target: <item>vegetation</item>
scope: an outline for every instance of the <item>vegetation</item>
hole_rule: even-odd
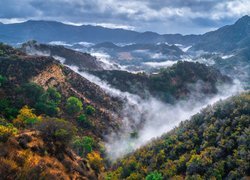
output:
[[[57,115],[59,111],[58,105],[60,104],[61,100],[61,95],[60,93],[55,90],[57,89],[52,88],[48,88],[48,90],[42,94],[40,95],[39,100],[35,105],[36,109],[39,114],[45,114],[52,117]]]
[[[161,174],[157,172],[154,172],[150,173],[150,174],[146,176],[146,180],[163,180],[163,178]]]
[[[6,84],[7,78],[1,75],[0,76],[0,88],[5,82]]]
[[[92,152],[94,143],[94,139],[91,137],[85,136],[81,138],[79,137],[76,138],[73,143],[74,148],[76,151],[80,156],[86,156],[87,154]]]
[[[69,145],[69,144],[76,133],[76,128],[73,126],[68,122],[62,119],[52,118],[45,118],[47,119],[43,119],[39,124],[37,128],[40,131],[44,141],[48,143],[52,143],[60,147],[60,148],[64,148]]]
[[[96,111],[94,107],[90,105],[88,105],[85,110],[85,113],[88,115],[93,115],[95,112]]]
[[[75,115],[79,113],[83,110],[83,105],[82,103],[78,98],[74,97],[69,97],[67,100],[66,108],[67,112],[71,115]]]
[[[129,179],[136,174],[147,179],[171,179],[169,178],[178,179],[238,179],[249,176],[250,168],[249,150],[250,138],[250,92],[240,96],[234,97],[226,101],[220,102],[213,107],[209,107],[205,109],[200,113],[192,117],[190,121],[183,122],[180,126],[161,138],[152,142],[148,145],[136,151],[136,152],[121,160],[115,165],[116,169],[113,172],[109,173],[109,177],[119,177],[119,179]]]
[[[94,151],[92,152],[87,155],[87,159],[88,159],[91,166],[94,170],[98,173],[102,172],[104,169],[104,167],[103,160],[98,152]]]
[[[14,125],[20,128],[31,127],[40,121],[41,121],[41,117],[36,116],[33,112],[34,110],[29,108],[28,106],[25,106],[21,109],[20,109],[19,113],[16,119],[13,120]]]
[[[81,114],[78,118],[77,120],[78,120],[80,126],[86,128],[91,128],[93,125],[86,115],[85,114]]]
[[[213,68],[207,66],[203,64],[190,62],[179,62],[168,68],[163,69],[157,74],[149,74],[141,73],[135,74],[124,71],[96,71],[90,72],[109,82],[110,84],[118,89],[135,94],[137,94],[145,98],[149,97],[152,95],[166,102],[174,103],[176,99],[180,99],[187,98],[192,92],[199,91],[199,93],[212,94],[217,92],[216,85],[224,83],[230,83],[230,79],[226,76],[222,75],[220,72]],[[196,83],[200,83],[200,89],[197,89]]]
[[[16,128],[10,123],[9,123],[4,119],[0,119],[0,142],[6,142],[9,138],[10,137],[16,134],[17,134],[18,131],[17,128]]]

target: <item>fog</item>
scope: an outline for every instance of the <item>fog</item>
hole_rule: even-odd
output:
[[[174,105],[164,103],[152,97],[146,100],[142,99],[138,96],[127,92],[123,92],[110,86],[110,85],[104,82],[97,77],[92,75],[85,72],[80,72],[76,66],[70,66],[70,68],[85,78],[101,87],[105,91],[112,96],[119,97],[126,100],[123,110],[123,125],[119,134],[111,134],[106,137],[106,146],[108,158],[111,160],[115,160],[131,152],[144,145],[154,138],[158,137],[169,131],[178,125],[182,121],[189,119],[193,115],[197,113],[202,109],[209,105],[213,104],[219,100],[225,99],[242,91],[241,85],[238,81],[234,81],[234,85],[226,85],[218,87],[219,91],[216,95],[212,96],[206,98],[201,101],[197,101],[195,97],[199,96],[195,90],[194,93],[189,99],[184,101],[180,101]],[[197,87],[200,85],[196,85]]]
[[[218,87],[218,93],[215,95],[208,96],[201,101],[199,97],[203,94],[199,94],[202,83],[199,82],[194,85],[190,85],[190,89],[192,93],[187,100],[180,101],[173,105],[164,103],[153,97],[147,99],[143,99],[136,95],[113,88],[112,86],[95,76],[85,72],[79,71],[78,67],[74,66],[68,66],[69,68],[100,87],[111,96],[118,97],[124,100],[124,104],[121,116],[123,117],[122,126],[119,134],[110,134],[106,136],[106,142],[105,144],[108,158],[113,161],[131,152],[144,145],[154,138],[160,137],[162,135],[177,126],[180,122],[188,119],[193,115],[197,113],[208,105],[212,105],[219,100],[222,100],[243,91],[240,81],[235,80],[233,85],[226,85]],[[48,55],[50,52],[33,52],[33,53],[44,55]],[[61,57],[53,57],[63,63],[65,59]]]

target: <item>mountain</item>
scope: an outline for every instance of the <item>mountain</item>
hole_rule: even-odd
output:
[[[218,86],[231,82],[230,78],[222,74],[217,70],[211,67],[209,67],[203,64],[191,62],[183,62],[179,61],[171,67],[162,70],[158,73],[154,74],[138,73],[137,74],[124,71],[111,70],[109,71],[105,70],[101,71],[93,71],[89,72],[99,77],[121,91],[128,92],[139,95],[145,98],[153,96],[165,102],[174,102],[180,99],[185,99],[191,95],[198,94],[202,96],[202,94],[206,96],[210,94],[214,94],[218,92]]]
[[[53,41],[62,41],[70,43],[83,42],[101,43],[105,42],[120,43],[130,43],[153,44],[159,43],[180,44],[187,46],[194,46],[191,50],[201,50],[208,51],[227,52],[239,48],[248,46],[250,41],[249,39],[250,27],[250,16],[244,16],[238,20],[235,24],[222,27],[215,31],[209,32],[202,35],[188,35],[184,36],[180,34],[166,34],[162,35],[152,32],[144,32],[142,33],[134,31],[121,29],[110,29],[98,26],[85,25],[79,26],[74,26],[52,21],[35,21],[31,20],[26,22],[13,24],[0,24],[0,41],[13,44],[25,42],[32,40],[36,40],[42,43],[47,43]]]
[[[120,29],[111,29],[98,26],[85,25],[79,26],[74,26],[52,21],[38,21],[31,20],[22,23],[8,24],[0,24],[0,41],[7,43],[14,44],[19,43],[26,42],[30,40],[35,40],[42,43],[47,43],[53,41],[63,41],[71,43],[79,42],[83,41],[88,42],[99,43],[103,42],[124,43],[135,43],[133,42],[142,43],[149,43],[168,42],[168,40],[172,43],[176,43],[181,44],[183,43],[188,44],[192,44],[197,41],[197,36],[193,35],[189,36],[183,36],[179,34],[175,35],[160,35],[156,33],[150,32],[140,33],[135,31]]]
[[[246,47],[250,45],[250,18],[249,16],[245,16],[241,18],[234,24],[232,25],[225,26],[215,31],[209,32],[205,34],[200,38],[199,42],[194,45],[193,50],[202,50],[210,52],[228,52],[238,48],[241,48]]]
[[[110,179],[186,179],[247,179],[250,175],[249,152],[250,118],[250,93],[248,92],[228,99],[220,102],[213,106],[203,109],[201,113],[195,115],[189,120],[182,122],[180,126],[174,129],[170,132],[155,140],[150,143],[118,161],[111,169],[107,176]]]

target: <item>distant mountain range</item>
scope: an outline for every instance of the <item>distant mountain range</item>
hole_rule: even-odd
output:
[[[43,43],[47,43],[53,41],[63,41],[71,43],[84,41],[85,42],[100,43],[104,42],[121,43],[159,43],[166,42],[170,44],[194,45],[193,50],[219,51],[218,50],[224,51],[231,50],[236,47],[241,47],[249,44],[250,38],[250,16],[244,16],[238,20],[235,24],[223,27],[215,31],[209,32],[202,35],[186,35],[184,36],[180,34],[166,34],[162,35],[152,32],[144,32],[142,33],[134,31],[121,29],[110,29],[98,26],[85,25],[79,26],[74,26],[52,21],[35,21],[31,20],[23,23],[7,24],[0,24],[0,41],[13,44],[18,43],[25,42],[29,40],[36,40]]]

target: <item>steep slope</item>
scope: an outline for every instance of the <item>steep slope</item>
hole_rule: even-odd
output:
[[[121,124],[120,110],[122,109],[124,103],[122,99],[111,97],[96,85],[90,82],[70,69],[64,66],[51,57],[39,56],[31,56],[5,45],[0,44],[0,147],[1,151],[0,156],[0,179],[78,179],[101,179],[101,173],[105,170],[104,157],[104,148],[103,143],[107,134],[119,131]]]
[[[218,90],[216,85],[221,85],[224,83],[230,83],[230,79],[226,76],[223,75],[217,70],[199,63],[185,62],[179,62],[168,69],[162,69],[162,71],[157,74],[152,74],[148,75],[144,73],[133,74],[128,72],[122,71],[95,71],[91,72],[115,87],[121,90],[137,94],[145,98],[149,97],[151,95],[158,98],[163,101],[168,102],[173,102],[177,99],[187,98],[189,95],[198,93],[199,94],[207,95],[216,93]]]
[[[210,106],[206,108],[200,113],[194,116],[188,121],[184,122],[178,127],[147,145],[139,149],[134,153],[127,156],[114,165],[111,172],[106,175],[111,179],[142,179],[148,177],[145,179],[184,179],[182,178],[191,179],[239,179],[244,177],[247,179],[250,175],[250,163],[249,154],[250,148],[249,144],[250,128],[250,93],[249,92],[228,99],[220,102],[212,107]]]
[[[95,124],[96,128],[90,129],[86,129],[86,133],[90,133],[97,138],[102,138],[110,131],[117,129],[119,125],[119,118],[114,119],[113,114],[118,114],[122,106],[122,101],[116,98],[110,96],[97,86],[74,72],[68,68],[63,66],[57,61],[51,57],[37,56],[29,56],[13,49],[7,46],[1,45],[2,56],[0,58],[0,74],[8,79],[8,82],[1,94],[1,98],[9,98],[18,109],[24,105],[23,98],[18,89],[29,82],[33,82],[47,90],[50,86],[56,88],[62,95],[62,102],[59,108],[63,111],[58,116],[73,121],[71,122],[76,123],[76,117],[68,116],[65,112],[65,107],[66,99],[72,96],[79,98],[83,103],[85,108],[89,105],[93,106],[96,110],[96,113],[94,117],[90,117],[91,121]],[[28,96],[32,96],[30,93]]]

